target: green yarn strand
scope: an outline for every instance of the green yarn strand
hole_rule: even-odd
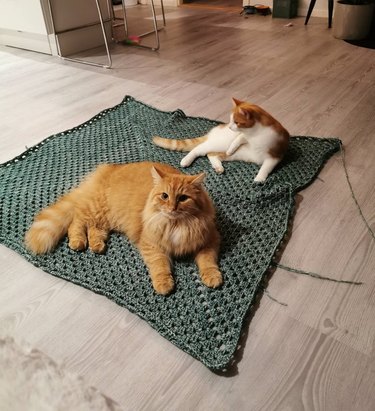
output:
[[[345,280],[340,280],[329,277],[323,276],[319,274],[312,272],[305,271],[300,269],[293,268],[277,263],[274,262],[270,264],[278,268],[295,273],[309,276],[315,278],[328,281],[339,283],[354,285],[360,285],[365,284],[362,282],[351,281]]]
[[[342,162],[346,178],[352,198],[363,221],[369,232],[372,237],[373,240],[375,240],[375,234],[364,215],[356,197],[349,177],[346,165],[345,156],[345,151],[343,146],[341,142],[340,145],[340,149]]]

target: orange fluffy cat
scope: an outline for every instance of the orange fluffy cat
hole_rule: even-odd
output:
[[[263,182],[283,158],[287,150],[289,141],[289,133],[282,125],[267,112],[259,106],[233,98],[233,108],[229,123],[219,125],[211,129],[206,135],[196,138],[180,140],[164,138],[157,136],[153,138],[154,143],[158,146],[172,150],[189,152],[181,161],[181,167],[187,167],[199,156],[207,155],[209,160],[216,172],[220,173],[224,171],[222,161],[241,161],[250,162],[260,165],[260,169],[255,177],[254,182]]]
[[[68,234],[70,248],[74,250],[84,250],[87,246],[97,254],[105,251],[106,241],[111,230],[122,232],[137,246],[148,268],[155,291],[163,295],[170,293],[175,286],[171,271],[170,257],[193,255],[198,266],[202,282],[209,287],[219,287],[222,283],[222,276],[217,265],[220,237],[215,225],[215,211],[211,200],[202,185],[204,173],[197,175],[186,175],[166,164],[147,162],[125,164],[102,164],[77,187],[50,206],[42,210],[36,217],[25,237],[25,243],[28,249],[37,254],[48,253],[54,249],[62,237]]]

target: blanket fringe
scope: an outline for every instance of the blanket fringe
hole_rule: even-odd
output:
[[[286,306],[287,308],[288,304],[283,302],[282,302],[278,300],[270,294],[270,293],[266,288],[262,287],[260,287],[260,288],[268,298],[269,298],[273,301],[279,304],[279,305]]]
[[[375,240],[375,234],[363,213],[354,192],[353,187],[351,183],[346,165],[345,156],[345,151],[342,142],[340,142],[340,148],[341,158],[345,175],[352,198],[355,204],[360,216],[364,223],[373,240]],[[281,269],[295,273],[309,276],[315,278],[328,281],[353,285],[360,285],[365,284],[362,282],[351,281],[343,280],[339,280],[329,277],[323,276],[319,274],[298,269],[290,267],[274,262],[270,264]],[[277,302],[279,302],[275,299],[268,294],[269,297]],[[264,292],[268,293],[265,289]],[[279,303],[285,305],[287,304]]]
[[[356,197],[349,177],[346,165],[345,156],[345,151],[342,142],[340,142],[340,149],[342,162],[346,178],[352,198],[363,221],[367,228],[374,241],[375,239],[375,234],[364,215]]]
[[[271,265],[282,269],[288,271],[299,274],[306,275],[307,275],[311,277],[323,280],[346,284],[355,285],[360,285],[365,284],[362,282],[344,280],[340,280],[329,277],[323,276],[319,274],[312,272],[305,271],[300,269],[292,268],[272,261]]]

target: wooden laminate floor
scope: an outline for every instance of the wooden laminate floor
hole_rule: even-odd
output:
[[[284,264],[341,279],[363,281],[363,286],[353,286],[320,280],[276,269],[268,283],[269,294],[288,305],[280,305],[264,295],[246,328],[236,367],[227,375],[214,373],[164,339],[141,319],[103,297],[41,271],[7,248],[0,246],[0,332],[23,339],[59,362],[116,401],[126,410],[251,410],[292,410],[369,411],[375,409],[375,243],[364,226],[349,192],[340,158],[338,154],[329,160],[316,181],[298,194],[296,213],[291,234],[280,260]],[[167,10],[167,28],[161,32],[161,50],[157,52],[118,45],[112,45],[113,69],[109,70],[63,61],[56,57],[0,46],[0,161],[6,161],[49,135],[80,124],[102,110],[119,103],[126,93],[163,110],[183,109],[188,115],[227,120],[232,96],[257,103],[273,114],[295,135],[331,136],[341,138],[345,146],[348,171],[358,200],[371,227],[375,229],[375,51],[354,46],[333,38],[325,19],[312,18],[306,27],[303,18],[293,19],[293,27],[284,27],[290,21],[258,16],[243,19],[236,14],[178,8]],[[95,58],[104,60],[103,51],[97,51]]]

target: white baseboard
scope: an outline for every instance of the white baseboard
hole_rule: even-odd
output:
[[[314,17],[327,17],[328,19],[328,13],[327,9],[318,9],[314,8],[314,9],[311,16]],[[164,6],[177,7],[183,4],[183,0],[163,0],[163,2]],[[298,10],[297,15],[303,17],[307,15],[308,7],[309,6],[303,6],[298,8]],[[273,0],[265,0],[261,2],[261,4],[269,6],[272,10],[273,4]],[[243,5],[246,5],[252,3],[248,0],[243,0]],[[139,0],[139,3],[143,4],[147,4],[147,0]],[[154,0],[154,4],[156,5],[160,5],[160,0]]]
[[[181,4],[183,3],[178,1],[180,0],[163,0],[163,5],[168,7],[168,6],[172,7],[176,7],[180,5]],[[156,0],[155,2],[156,6],[159,2],[159,4],[161,3]]]
[[[51,48],[48,36],[49,35],[45,34],[33,33],[15,30],[0,28],[0,44],[8,46],[30,50],[47,54],[52,54]]]
[[[176,7],[182,4],[183,4],[183,0],[163,0],[163,5],[167,7]],[[160,0],[154,0],[154,4],[155,6],[159,6],[161,4]],[[148,1],[146,0],[138,0],[138,3],[143,4],[148,4]]]

